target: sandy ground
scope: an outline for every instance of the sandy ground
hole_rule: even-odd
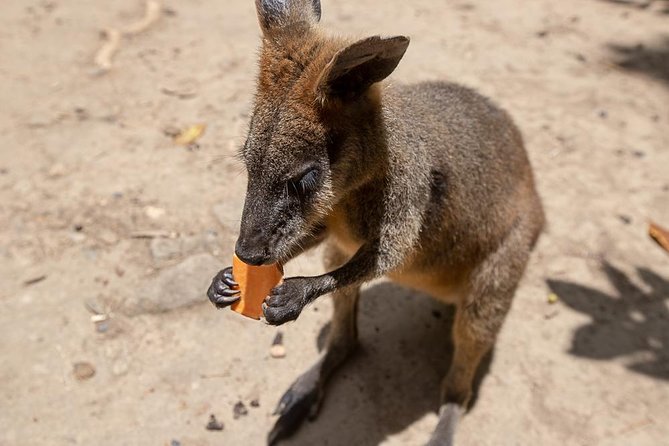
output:
[[[317,339],[329,319],[330,303],[325,297],[306,310],[297,322],[281,328],[288,356],[273,360],[268,349],[277,330],[213,308],[203,296],[211,274],[230,260],[245,190],[245,175],[232,154],[243,140],[253,86],[259,33],[252,1],[168,0],[160,20],[144,33],[124,40],[110,73],[95,76],[91,60],[101,44],[100,29],[131,23],[143,14],[141,1],[4,0],[0,6],[0,245],[0,445],[261,445],[274,420],[270,412],[283,391],[318,356]],[[358,34],[407,34],[413,41],[392,82],[438,79],[458,80],[494,98],[512,113],[524,133],[550,223],[534,254],[472,411],[463,421],[457,438],[462,445],[660,445],[669,443],[669,256],[646,237],[648,218],[669,226],[669,18],[662,0],[641,9],[636,3],[583,0],[411,1],[323,0],[323,23],[337,32]],[[288,445],[415,445],[424,442],[435,425],[439,382],[449,364],[449,310],[427,298],[382,281],[366,287],[361,305],[362,351],[333,379],[321,415],[289,441]],[[195,151],[174,145],[164,130],[199,123],[209,126]],[[288,265],[288,275],[319,272],[317,251]],[[94,376],[77,380],[72,369],[80,361],[94,366]],[[222,432],[204,430],[211,413],[226,425]],[[241,400],[249,412],[235,420],[232,407]],[[547,303],[550,292],[560,296],[556,304]],[[93,312],[110,318],[93,323]],[[137,238],[147,232],[167,238]]]

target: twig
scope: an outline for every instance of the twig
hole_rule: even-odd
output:
[[[122,33],[127,36],[137,34],[142,32],[149,28],[152,24],[156,22],[160,16],[161,6],[159,2],[155,0],[147,0],[144,17],[140,20],[132,24],[121,30]]]
[[[175,238],[177,234],[176,233],[162,230],[145,230],[143,231],[135,231],[130,234],[130,238],[148,239],[159,238]]]
[[[108,28],[103,31],[106,41],[96,54],[95,59],[95,63],[98,67],[101,73],[107,72],[112,66],[112,58],[119,48],[121,39],[121,32],[113,28]]]
[[[43,275],[45,274],[41,275],[31,278],[28,279],[23,282],[24,286],[29,286],[35,284],[44,280],[47,278],[47,275]]]
[[[94,60],[95,64],[98,68],[97,74],[103,74],[109,71],[112,67],[112,60],[120,46],[122,37],[136,35],[146,30],[159,19],[161,11],[161,4],[156,0],[147,0],[144,17],[138,21],[125,27],[120,29],[114,28],[106,28],[103,32],[106,41],[96,54]]]

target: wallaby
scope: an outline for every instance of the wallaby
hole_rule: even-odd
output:
[[[240,152],[248,173],[248,186],[236,250],[237,257],[250,264],[284,263],[317,244],[326,243],[325,265],[329,272],[315,277],[291,277],[272,290],[262,307],[268,324],[279,325],[296,319],[306,305],[325,293],[332,293],[334,309],[327,349],[319,361],[293,383],[277,405],[278,420],[267,440],[271,445],[292,434],[305,418],[317,415],[326,382],[336,368],[354,351],[357,343],[356,315],[360,284],[384,276],[455,306],[452,365],[443,381],[438,423],[429,445],[452,444],[455,426],[471,397],[473,376],[483,356],[489,352],[511,304],[512,298],[544,223],[544,215],[520,133],[507,113],[474,91],[448,82],[428,82],[405,86],[379,84],[397,67],[409,44],[408,37],[371,37],[353,42],[325,35],[318,25],[321,13],[320,0],[255,0],[262,36],[256,97],[247,138]],[[229,267],[215,276],[207,296],[220,309],[239,299]]]

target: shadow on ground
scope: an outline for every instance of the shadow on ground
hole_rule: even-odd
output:
[[[645,9],[651,6],[654,2],[660,4],[659,12],[666,14],[669,14],[669,0],[604,0],[604,1],[634,8],[639,9]]]
[[[450,331],[453,319],[453,308],[411,291],[389,283],[382,283],[362,292],[360,305],[359,326],[361,347],[356,355],[335,374],[328,387],[324,404],[317,419],[304,425],[293,437],[281,444],[292,445],[347,445],[366,446],[377,445],[389,436],[402,431],[417,420],[438,410],[441,382],[450,364],[452,348]],[[481,365],[477,375],[473,408],[481,384],[490,367],[492,352]],[[421,433],[420,444],[427,441],[430,432]],[[311,364],[303,364],[304,371]]]
[[[614,54],[613,58],[616,65],[628,71],[636,72],[659,80],[669,85],[669,37],[663,37],[652,45],[639,44],[633,45],[626,45],[610,44],[609,47]]]
[[[601,268],[617,292],[610,295],[587,286],[570,282],[554,280],[547,281],[549,287],[568,306],[591,317],[591,321],[577,329],[574,335],[570,352],[576,356],[600,360],[608,360],[620,357],[631,357],[627,367],[637,372],[657,378],[669,380],[669,281],[646,268],[637,268],[637,273],[644,286],[637,286],[620,270],[605,262]]]

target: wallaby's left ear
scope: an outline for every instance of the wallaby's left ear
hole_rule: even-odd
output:
[[[321,74],[317,85],[317,94],[325,100],[329,97],[350,98],[355,97],[366,91],[371,85],[384,79],[394,71],[404,54],[410,42],[408,37],[400,36],[385,38],[374,36],[357,42],[337,52]]]
[[[321,17],[321,7],[320,0],[255,0],[256,8],[261,28],[265,34],[271,33],[273,31],[295,23],[304,23],[310,25],[318,23]]]

